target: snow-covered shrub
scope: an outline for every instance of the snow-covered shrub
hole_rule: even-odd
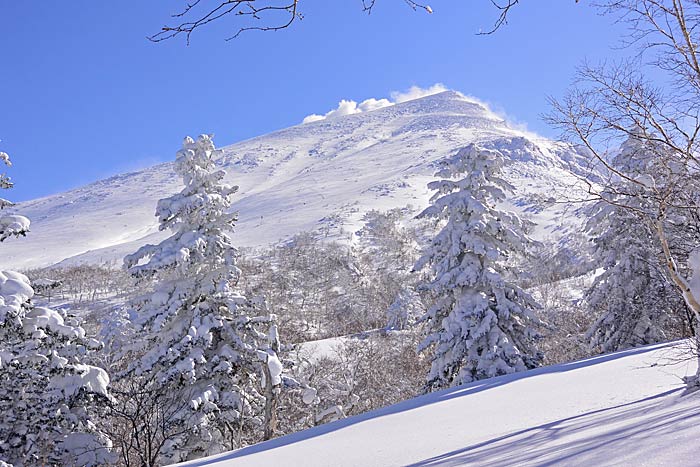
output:
[[[431,205],[419,215],[446,223],[416,265],[417,271],[430,264],[434,278],[424,288],[435,298],[424,319],[428,322],[429,332],[419,348],[432,350],[432,367],[427,379],[427,390],[437,389],[533,368],[541,362],[541,354],[535,347],[536,333],[532,327],[538,321],[534,313],[537,305],[530,295],[507,279],[517,277],[517,272],[507,266],[508,257],[526,250],[529,240],[523,232],[524,224],[515,214],[497,209],[496,205],[505,199],[505,192],[513,188],[499,176],[504,157],[497,151],[470,145],[445,161],[444,168],[436,174],[443,179],[429,183],[429,187],[437,192],[431,200]]]
[[[319,349],[314,342],[306,344],[300,349],[289,354],[294,364],[288,373],[306,389],[295,397],[283,396],[280,413],[280,427],[284,434],[383,407],[409,399],[420,394],[423,390],[425,374],[429,366],[427,359],[417,354],[418,333],[411,331],[372,332],[350,337],[334,339],[330,346],[324,342]]]
[[[543,353],[543,364],[548,365],[569,362],[588,357],[595,354],[589,345],[586,333],[593,321],[593,317],[581,299],[581,292],[591,285],[590,273],[582,276],[538,284],[528,290],[542,307],[536,311],[542,323],[538,330],[541,336],[538,342],[538,347]]]
[[[332,242],[324,242],[309,233],[302,233],[295,236],[286,244],[268,251],[255,252],[255,258],[248,258],[241,264],[246,273],[240,282],[249,295],[263,295],[278,317],[285,341],[298,342],[348,334],[385,326],[386,321],[385,312],[393,297],[382,292],[382,285],[358,256],[355,251],[347,246]]]
[[[406,227],[406,218],[411,212],[410,206],[404,209],[394,209],[384,212],[373,210],[368,212],[363,218],[365,225],[355,234],[359,239],[359,247],[362,263],[370,278],[370,283],[383,302],[379,305],[386,309],[387,329],[402,329],[414,323],[425,311],[420,297],[415,289],[418,276],[410,273],[419,255],[416,229]]]
[[[405,225],[413,209],[408,205],[406,208],[397,208],[386,211],[371,210],[364,215],[363,220],[364,224],[362,228],[355,233],[363,255],[370,257],[375,270],[384,272],[388,276],[396,274],[405,274],[410,271],[419,254],[419,246],[417,242],[415,229]]]
[[[387,330],[403,330],[414,325],[420,317],[424,315],[426,310],[421,297],[412,287],[404,287],[398,291],[395,299],[387,309]]]
[[[47,298],[55,297],[69,301],[75,305],[91,305],[98,300],[108,298],[121,298],[134,293],[134,280],[125,271],[110,264],[82,264],[70,266],[62,266],[30,270],[25,273],[31,279],[37,294]]]

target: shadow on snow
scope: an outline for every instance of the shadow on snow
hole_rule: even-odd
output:
[[[302,431],[219,455],[185,463],[189,467],[205,466],[215,462],[234,459],[278,448],[323,435],[360,423],[377,418],[406,411],[444,401],[477,393],[523,379],[539,375],[566,372],[606,362],[676,346],[678,342],[668,343],[617,352],[576,361],[483,380],[417,397],[413,399],[369,412],[315,427]],[[500,459],[499,463],[508,462],[515,464],[528,461],[529,455],[542,456],[548,454],[542,450],[526,454],[526,444],[545,435],[554,436],[561,426],[578,419],[583,419],[666,396],[683,388],[679,388],[638,401],[596,411],[524,430],[448,453],[413,464],[412,467],[461,465],[475,460],[471,452],[476,451],[479,456],[485,456],[484,451],[489,445],[510,439],[517,439],[514,449],[520,457],[511,459]],[[601,421],[592,421],[571,429],[579,430]],[[665,424],[666,420],[650,422],[654,428]],[[614,416],[614,418],[634,416],[626,412]],[[694,413],[686,416],[700,415],[700,407]],[[626,431],[619,436],[632,435]],[[584,445],[581,449],[592,449]],[[669,416],[669,420],[679,420]],[[648,429],[641,426],[640,430]]]
[[[641,400],[589,412],[511,433],[411,464],[406,467],[442,467],[472,465],[487,467],[510,465],[536,465],[540,467],[556,465],[605,465],[610,462],[609,451],[600,448],[613,445],[615,452],[624,452],[625,445],[632,437],[645,439],[649,449],[658,449],[658,435],[672,433],[676,436],[685,429],[695,426],[700,412],[700,406],[694,405],[663,411],[663,401],[658,400],[675,393],[680,393],[683,389],[677,388]]]

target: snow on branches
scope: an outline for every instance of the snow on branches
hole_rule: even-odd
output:
[[[28,218],[20,215],[4,215],[0,214],[0,242],[12,236],[25,236],[29,230],[30,222]],[[0,176],[0,189],[7,189],[12,188],[13,184],[4,172]],[[3,162],[6,166],[11,167],[11,162],[8,154],[4,152],[0,152],[0,162]],[[0,211],[5,208],[13,206],[14,203],[0,197]]]
[[[416,265],[416,270],[430,264],[434,278],[424,286],[435,299],[424,318],[428,322],[429,332],[419,349],[433,348],[432,367],[427,379],[427,390],[438,389],[532,368],[540,364],[541,356],[534,346],[536,333],[531,326],[538,321],[533,312],[537,305],[530,295],[505,278],[517,275],[505,262],[514,253],[523,252],[530,241],[523,231],[524,224],[515,214],[498,209],[497,204],[505,199],[505,192],[513,189],[499,174],[504,162],[500,152],[481,148],[472,144],[446,160],[443,169],[436,174],[442,179],[430,183],[428,187],[436,191],[429,207],[419,214],[445,223]]]
[[[241,272],[236,264],[238,252],[229,236],[238,214],[230,212],[231,198],[238,188],[223,183],[225,172],[215,168],[216,151],[210,136],[202,135],[196,141],[188,137],[176,157],[175,167],[184,184],[182,191],[158,202],[156,213],[162,230],[172,230],[172,235],[157,245],[147,245],[125,258],[125,267],[135,277],[150,277],[156,281],[153,292],[135,301],[135,320],[145,343],[140,356],[129,368],[129,373],[152,378],[190,402],[175,414],[174,421],[182,428],[163,447],[160,460],[171,462],[194,458],[239,447],[241,434],[262,424],[262,409],[266,402],[261,386],[265,384],[264,375],[272,373],[271,382],[279,384],[277,359],[268,330],[275,318],[269,315],[250,316],[261,308],[233,289]]]
[[[591,346],[605,352],[609,352],[658,342],[680,336],[671,334],[675,325],[683,315],[677,311],[684,308],[681,295],[675,287],[669,287],[670,281],[668,272],[660,260],[660,241],[649,219],[657,219],[657,207],[648,193],[661,188],[668,183],[668,177],[660,165],[664,150],[644,140],[642,128],[634,128],[629,131],[632,136],[625,141],[610,163],[615,170],[628,174],[628,178],[617,177],[602,195],[603,199],[591,206],[586,230],[591,234],[594,245],[594,258],[603,270],[584,295],[590,309],[599,316],[587,333]]]
[[[23,274],[12,271],[0,271],[0,415],[0,464],[11,463],[18,467],[26,465],[101,465],[111,460],[111,441],[94,425],[93,418],[96,412],[105,406],[110,397],[108,393],[109,376],[104,369],[82,363],[100,346],[100,342],[85,337],[85,332],[74,319],[69,319],[64,313],[48,308],[34,306],[31,302],[34,291],[28,278]],[[29,229],[29,219],[20,215],[0,215],[0,242],[11,236],[24,236]],[[0,174],[0,188],[11,188],[12,184],[6,174]],[[0,161],[11,167],[9,156],[0,151]],[[11,206],[9,201],[0,198],[0,209]]]

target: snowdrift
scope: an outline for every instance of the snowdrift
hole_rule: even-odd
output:
[[[688,342],[677,342],[635,349],[478,382],[424,396],[399,404],[217,456],[181,464],[185,466],[231,467],[236,466],[413,466],[578,466],[700,466],[698,443],[700,436],[700,394],[685,394],[681,377],[695,371],[696,363],[690,356]]]

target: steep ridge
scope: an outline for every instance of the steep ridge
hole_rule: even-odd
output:
[[[360,226],[363,214],[371,209],[387,209],[412,205],[416,208],[423,208],[431,195],[426,186],[441,160],[473,141],[503,151],[512,162],[506,169],[506,176],[518,189],[511,203],[518,210],[536,222],[535,236],[560,238],[578,227],[577,215],[560,204],[552,203],[559,195],[570,194],[579,177],[587,175],[585,161],[573,148],[516,130],[482,105],[452,91],[440,93],[369,112],[340,117],[299,125],[245,141],[223,148],[219,162],[228,172],[228,181],[241,187],[234,208],[241,213],[234,240],[242,246],[264,246],[277,243],[303,230],[319,230],[332,238],[347,239]],[[167,234],[158,230],[154,213],[157,200],[180,190],[180,181],[173,172],[171,163],[164,163],[144,170],[111,177],[71,191],[19,204],[17,210],[32,219],[32,230],[26,239],[4,245],[2,267],[23,268],[49,265],[61,262],[102,262],[117,261],[144,243],[160,241]]]

